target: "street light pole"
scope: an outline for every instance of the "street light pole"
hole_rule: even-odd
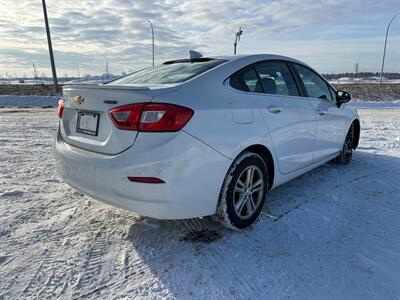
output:
[[[154,68],[154,31],[152,22],[149,20],[146,22],[150,23],[152,34],[152,64]]]
[[[53,81],[55,92],[58,92],[58,82],[57,77],[55,64],[54,60],[54,56],[52,46],[50,31],[47,14],[47,12],[45,0],[42,0],[42,2],[44,17],[46,30],[48,45],[50,59],[51,67],[52,71]]]
[[[240,28],[242,27],[240,27],[238,32],[235,33],[234,51],[234,55],[236,55],[237,49],[237,42],[240,41],[240,38],[243,32],[244,31]]]
[[[385,60],[386,51],[387,41],[389,29],[391,25],[394,20],[398,15],[399,14],[397,14],[393,16],[389,23],[387,27],[385,39],[383,55],[381,71],[380,78],[380,83],[382,83],[383,77],[384,66]]]

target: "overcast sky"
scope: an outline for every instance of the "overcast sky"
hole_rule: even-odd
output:
[[[385,32],[388,21],[396,12],[400,12],[400,0],[328,0],[324,1],[310,0],[229,1],[133,0],[47,0],[56,64],[59,76],[66,74],[76,76],[78,64],[81,74],[102,74],[105,69],[105,62],[108,58],[110,72],[118,74],[151,65],[151,33],[149,24],[145,20],[153,20],[156,43],[156,64],[169,59],[188,57],[188,49],[198,50],[207,55],[219,55],[232,54],[235,31],[242,25],[243,35],[238,47],[238,54],[259,53],[273,53],[286,55],[305,61],[321,72],[350,72],[354,70],[354,63],[359,61],[360,71],[380,71]],[[0,0],[0,77],[7,73],[13,75],[32,75],[32,62],[40,72],[50,76],[50,71],[41,0]],[[390,30],[385,71],[400,72],[400,15],[393,23]]]

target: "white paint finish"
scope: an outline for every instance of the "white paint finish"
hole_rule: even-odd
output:
[[[184,130],[207,144],[229,158],[234,159],[244,149],[251,145],[258,144],[269,145],[273,149],[262,118],[259,112],[254,106],[246,94],[237,93],[237,92],[224,86],[223,81],[219,81],[217,76],[210,74],[211,78],[198,77],[198,82],[192,80],[175,92],[155,97],[152,101],[161,102],[172,102],[192,108],[195,112],[194,116],[184,128]],[[242,111],[246,105],[248,110],[253,112],[253,122],[244,124],[239,124],[233,120],[230,103],[239,101],[243,106]],[[207,88],[203,88],[206,84]]]
[[[357,118],[357,114],[352,110],[346,109],[346,104],[339,107],[333,101],[317,99],[313,99],[310,99],[310,102],[316,111],[317,123],[317,131],[314,150],[314,161],[319,161],[324,159],[337,153],[342,146],[347,132],[352,121]]]
[[[298,61],[280,56],[264,55],[237,56],[236,57],[182,84],[132,87],[91,87],[80,91],[76,86],[66,93],[69,97],[82,94],[90,100],[83,105],[83,109],[99,111],[106,121],[101,123],[103,127],[96,138],[79,136],[73,133],[74,118],[70,111],[77,108],[67,100],[66,110],[67,126],[62,124],[60,130],[62,138],[68,143],[59,140],[56,148],[58,164],[65,180],[78,189],[97,199],[156,218],[184,218],[214,214],[222,183],[232,161],[245,149],[254,145],[264,145],[272,154],[275,172],[273,188],[298,176],[324,163],[339,153],[347,131],[352,121],[359,116],[349,105],[344,105],[339,109],[323,101],[301,97],[291,97],[248,93],[235,90],[228,85],[226,79],[236,71],[254,62],[271,59]],[[117,105],[147,101],[173,103],[191,108],[195,113],[180,133],[137,133],[116,129],[105,112],[114,106],[99,103],[108,98],[119,100]],[[166,185],[128,183],[125,176],[150,176],[165,179]],[[323,116],[318,115],[317,110],[327,111]]]
[[[279,96],[253,93],[249,96],[260,110],[272,139],[280,172],[286,174],[304,168],[312,163],[314,143],[316,132],[316,122],[315,111],[306,97]]]
[[[221,185],[227,169],[230,165],[231,161],[200,141],[182,131],[177,133],[139,133],[135,146],[120,154],[112,156],[101,154],[97,154],[69,145],[59,135],[55,142],[57,170],[64,180],[73,187],[93,197],[109,204],[136,212],[146,216],[163,219],[177,219],[214,214]],[[127,176],[143,176],[156,177],[164,180],[165,184],[154,184],[136,183],[128,181]]]
[[[63,97],[65,104],[63,118],[61,122],[60,130],[62,138],[68,143],[77,147],[104,154],[114,155],[123,151],[130,147],[134,142],[137,135],[137,131],[127,131],[117,129],[110,118],[108,111],[113,108],[124,105],[142,102],[150,102],[155,95],[171,92],[179,88],[177,85],[157,85],[152,89],[141,87],[99,86],[68,86],[63,89]],[[92,136],[80,133],[76,131],[78,111],[86,111],[95,112],[100,114],[99,127],[97,136]],[[73,100],[77,95],[84,99],[81,104],[75,103]],[[116,104],[108,104],[104,102],[106,100],[118,101]]]
[[[245,100],[247,101],[237,102],[231,102],[229,106],[230,106],[233,121],[236,123],[241,124],[245,124],[252,123],[254,119],[253,116],[253,112],[252,108],[251,108],[248,103],[246,98]]]

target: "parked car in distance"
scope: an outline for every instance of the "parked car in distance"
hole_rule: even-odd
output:
[[[226,227],[238,229],[251,225],[259,215],[270,190],[332,159],[343,165],[349,162],[358,144],[360,132],[360,122],[357,112],[347,103],[351,98],[347,92],[338,91],[311,67],[297,60],[288,57],[266,54],[224,57],[203,57],[199,55],[186,59],[168,61],[158,66],[138,71],[102,85],[76,85],[64,87],[63,98],[59,104],[59,128],[55,142],[57,169],[64,181],[74,188],[100,201],[157,219],[180,219],[212,215]]]

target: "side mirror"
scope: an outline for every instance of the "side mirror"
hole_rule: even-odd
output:
[[[351,100],[351,96],[348,92],[344,91],[337,91],[336,94],[336,101],[339,108],[343,103],[346,103],[350,101]]]

